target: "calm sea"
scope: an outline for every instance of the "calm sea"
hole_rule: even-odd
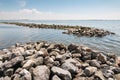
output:
[[[99,50],[105,52],[110,52],[114,53],[118,55],[120,55],[120,20],[56,20],[58,21],[52,20],[42,20],[44,21],[39,20],[39,21],[22,20],[18,21],[18,19],[16,22],[34,23],[41,24],[39,23],[50,24],[55,24],[72,25],[76,25],[92,27],[96,27],[96,28],[108,30],[113,32],[117,34],[115,35],[109,35],[105,37],[101,38],[93,37],[92,38],[86,37],[79,37],[71,35],[62,34],[63,30],[45,29],[29,28],[23,27],[12,25],[0,24],[0,49],[6,48],[12,46],[10,45],[14,45],[17,42],[23,43],[27,42],[36,41],[46,41],[52,43],[63,43],[67,45],[71,43],[78,44],[80,44],[88,46],[94,49]],[[15,23],[15,20],[14,21]]]

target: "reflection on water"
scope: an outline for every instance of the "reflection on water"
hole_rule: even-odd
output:
[[[80,44],[86,45],[94,49],[101,50],[107,52],[112,52],[117,54],[120,55],[120,27],[119,25],[120,21],[114,22],[114,20],[112,25],[112,23],[110,24],[109,24],[112,21],[110,21],[109,23],[108,22],[103,22],[105,23],[101,22],[102,23],[99,22],[96,22],[97,28],[101,28],[112,31],[116,33],[116,35],[110,35],[102,38],[92,37],[93,38],[85,37],[79,37],[71,35],[62,34],[63,30],[46,29],[29,28],[16,26],[12,25],[8,25],[0,24],[0,49],[8,47],[15,44],[17,42],[26,43],[24,42],[37,41],[46,41],[52,43],[62,43],[66,44],[66,45],[71,43]],[[80,25],[80,23],[78,24],[73,21],[74,24],[70,24],[72,25],[77,24],[75,25]],[[64,22],[64,24],[68,24],[68,22]],[[85,22],[83,23],[81,22],[83,26],[85,23]],[[87,24],[91,22],[86,22],[86,26]],[[101,26],[100,25],[103,24],[101,25],[107,26],[105,27]],[[33,23],[37,23],[39,22],[35,22]],[[91,25],[92,26],[93,26],[92,22]],[[49,24],[51,23],[49,22],[48,22]],[[62,23],[63,22],[59,23],[62,24]],[[105,24],[106,24],[110,25],[106,25]],[[39,23],[41,23],[40,21]],[[69,23],[71,23],[70,21]],[[56,24],[58,24],[57,22]],[[88,25],[90,26],[90,24]],[[55,25],[55,22],[54,23]],[[98,25],[99,23],[99,26]]]

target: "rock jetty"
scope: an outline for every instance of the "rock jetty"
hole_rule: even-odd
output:
[[[63,44],[55,44],[49,43],[42,41],[38,42],[31,42],[23,44],[16,43],[15,46],[11,46],[10,48],[6,49],[0,50],[0,80],[120,80],[120,57],[118,57],[114,54],[110,53],[101,53],[103,52],[93,50],[85,46],[71,44],[67,46]]]
[[[62,25],[58,25],[52,24],[54,25],[41,24],[27,23],[13,22],[3,22],[1,23],[8,24],[13,24],[19,26],[23,26],[31,28],[39,28],[52,29],[56,29],[67,30],[67,31],[62,33],[67,34],[72,34],[77,36],[81,36],[96,37],[103,37],[107,35],[114,34],[115,34],[115,33],[108,31],[106,31],[102,29],[93,28],[80,26],[74,26]]]

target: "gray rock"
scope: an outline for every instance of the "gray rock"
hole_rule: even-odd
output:
[[[98,70],[96,69],[98,68],[94,67],[88,66],[90,67],[86,67],[84,71],[84,72],[87,76],[91,76]]]
[[[15,66],[16,64],[20,64],[24,59],[24,57],[23,56],[20,56],[16,57],[9,61],[4,64],[4,68],[9,68]]]
[[[72,54],[72,57],[76,58],[80,58],[81,56],[82,55],[78,53],[74,54],[76,53]]]
[[[62,80],[56,75],[55,74],[52,78],[52,80]]]
[[[91,66],[95,67],[100,68],[100,65],[98,61],[96,60],[92,60],[89,62],[90,66]]]
[[[71,63],[63,63],[61,67],[61,68],[69,71],[70,72],[72,73],[70,74],[74,73],[72,74],[77,73],[78,68]]]
[[[35,60],[33,59],[29,59],[31,60],[27,60],[25,64],[23,66],[24,69],[28,69],[34,65],[35,64]]]
[[[36,80],[49,80],[50,72],[50,71],[47,66],[42,65],[40,66],[36,66],[38,67],[34,68],[32,74],[33,72],[33,79]]]
[[[31,73],[25,69],[23,69],[19,74],[22,76],[22,80],[32,80]]]
[[[105,77],[104,77],[102,72],[100,71],[96,71],[95,74],[95,78],[98,78],[100,80],[105,80]]]
[[[39,55],[44,57],[48,56],[48,53],[46,49],[45,48],[41,48],[40,51],[37,52]]]
[[[61,68],[57,67],[53,66],[55,67],[52,67],[51,71],[54,72],[52,73],[57,75],[62,79],[67,80],[71,80],[72,78],[70,72]]]

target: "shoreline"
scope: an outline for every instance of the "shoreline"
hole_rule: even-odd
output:
[[[32,28],[39,28],[50,29],[54,29],[67,30],[66,32],[63,32],[63,34],[69,34],[67,35],[72,34],[79,37],[83,36],[92,37],[103,37],[109,35],[114,35],[115,33],[101,29],[86,27],[80,26],[76,26],[62,25],[58,25],[52,24],[54,25],[41,24],[27,23],[13,22],[2,22],[0,23],[9,24],[13,24],[14,25],[27,27]]]
[[[14,80],[18,79],[35,80],[43,79],[41,80],[57,80],[55,79],[62,80],[77,80],[81,79],[94,80],[98,79],[103,80],[114,80],[114,79],[118,80],[120,76],[120,57],[115,55],[116,54],[108,53],[102,53],[98,51],[96,51],[88,47],[79,45],[71,44],[70,44],[67,46],[63,44],[52,43],[50,44],[46,42],[43,41],[39,42],[31,42],[23,44],[16,43],[15,45],[8,49],[6,49],[0,50],[0,79],[6,80],[5,79],[11,80],[10,79]]]

